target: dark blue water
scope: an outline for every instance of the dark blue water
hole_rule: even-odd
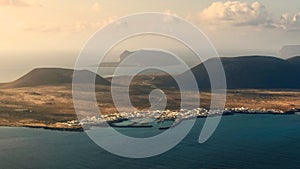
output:
[[[132,159],[122,158],[111,154],[103,150],[93,143],[84,133],[51,131],[40,129],[16,128],[8,128],[4,127],[0,128],[0,168],[19,169],[51,169],[63,168],[70,169],[84,168],[115,169],[189,169],[212,168],[267,168],[290,169],[300,168],[300,115],[235,115],[223,117],[222,121],[214,135],[205,144],[197,144],[198,137],[202,126],[205,119],[199,119],[190,134],[180,144],[170,151],[159,156],[146,159]],[[130,135],[135,133],[147,135],[157,129],[134,129],[126,128],[121,131]]]

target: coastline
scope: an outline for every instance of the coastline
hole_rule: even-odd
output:
[[[41,129],[59,131],[78,132],[82,132],[84,131],[84,127],[83,127],[79,124],[73,125],[67,123],[69,122],[65,122],[63,123],[59,122],[51,124],[47,124],[39,122],[37,123],[30,123],[26,124],[22,123],[0,124],[1,127],[21,127],[37,129]],[[247,109],[243,108],[246,110],[225,110],[223,111],[222,116],[229,116],[237,114],[254,115],[267,115],[265,114],[272,115],[293,115],[300,111],[300,109],[295,109],[279,113],[280,112],[270,111],[266,111],[262,112],[256,111],[249,109]],[[115,121],[107,121],[112,127],[121,128],[133,128],[132,126],[125,126],[127,125],[121,126],[116,125],[113,123],[116,123],[128,120],[127,118],[122,118]],[[175,118],[170,118],[166,119],[160,119],[160,123],[162,121],[167,121],[174,120],[175,122]],[[134,126],[134,128],[144,128],[145,127],[150,128],[150,125],[146,125],[144,126]],[[196,118],[207,118],[208,116],[209,115],[204,115],[206,116],[196,116]],[[190,119],[191,118],[183,118],[179,120],[182,121]],[[212,116],[220,115],[222,114],[215,114],[211,115],[210,116]],[[75,120],[71,120],[72,124],[74,124]],[[168,130],[169,127],[164,128]]]
[[[80,126],[76,126],[78,127],[72,126],[74,127],[70,127],[64,126],[66,127],[61,126],[61,127],[50,125],[44,124],[40,125],[30,124],[7,124],[3,125],[5,124],[0,124],[0,127],[15,127],[26,128],[41,129],[48,130],[61,131],[78,132],[82,132],[85,130]]]

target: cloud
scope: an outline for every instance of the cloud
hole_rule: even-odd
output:
[[[54,23],[42,23],[44,24],[32,25],[28,26],[28,25],[24,27],[24,31],[37,32],[45,33],[50,32],[57,32],[62,31],[62,27],[61,27],[58,25]]]
[[[165,23],[169,23],[174,22],[176,16],[177,18],[177,15],[170,10],[166,10],[162,13],[166,15],[167,16],[164,16],[163,20]]]
[[[23,30],[26,31],[40,33],[88,33],[86,32],[90,33],[96,31],[104,26],[105,26],[115,21],[116,21],[117,17],[115,16],[111,17],[110,17],[101,21],[79,21],[74,23],[68,24],[62,24],[46,22],[46,23],[31,24],[23,26]]]
[[[300,12],[292,15],[288,13],[282,14],[279,20],[274,20],[272,18],[264,5],[258,2],[251,3],[238,1],[228,1],[224,2],[216,2],[212,3],[209,7],[205,8],[199,15],[201,21],[205,21],[210,23],[211,25],[228,24],[232,26],[259,26],[264,28],[277,29],[288,31],[300,31]]]
[[[92,5],[92,10],[98,12],[100,11],[101,7],[99,3],[97,2]]]
[[[119,18],[116,16],[110,16],[112,17],[107,18],[101,22],[102,26],[105,26],[114,22]],[[117,23],[115,24],[119,24],[121,23]]]
[[[300,31],[300,12],[297,13],[293,15],[289,14],[290,13],[286,13],[282,15],[281,16],[279,22],[275,24],[276,27],[287,31]]]
[[[227,1],[225,2],[215,2],[205,9],[199,14],[201,20],[205,20],[210,22],[211,24],[228,23],[234,26],[255,26],[260,25],[269,26],[273,23],[267,10],[265,6],[258,2],[251,3],[238,1]]]
[[[43,6],[39,3],[37,2],[39,1],[33,0],[0,0],[0,6],[8,6],[23,7],[41,6]]]

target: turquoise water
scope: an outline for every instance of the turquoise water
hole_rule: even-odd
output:
[[[251,169],[256,168],[276,168],[280,169],[285,168],[300,168],[300,115],[235,115],[223,117],[221,123],[213,136],[205,144],[197,144],[198,137],[202,126],[205,119],[199,119],[190,134],[176,147],[168,152],[159,156],[145,159],[132,159],[122,158],[111,154],[103,150],[96,145],[83,133],[54,131],[39,129],[0,127],[0,168],[19,169],[23,168],[27,169],[55,169],[59,168],[74,169],[80,168],[123,169],[189,169],[212,168],[247,168]],[[161,132],[156,129],[127,128],[117,129],[127,135],[150,135]]]

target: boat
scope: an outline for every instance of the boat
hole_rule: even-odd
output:
[[[113,123],[110,123],[110,126],[116,128],[151,128],[154,126],[149,124],[145,125],[134,125],[136,124],[128,125],[117,125]]]
[[[160,127],[157,129],[162,130],[166,130],[170,128],[170,126],[165,126],[167,127]]]

